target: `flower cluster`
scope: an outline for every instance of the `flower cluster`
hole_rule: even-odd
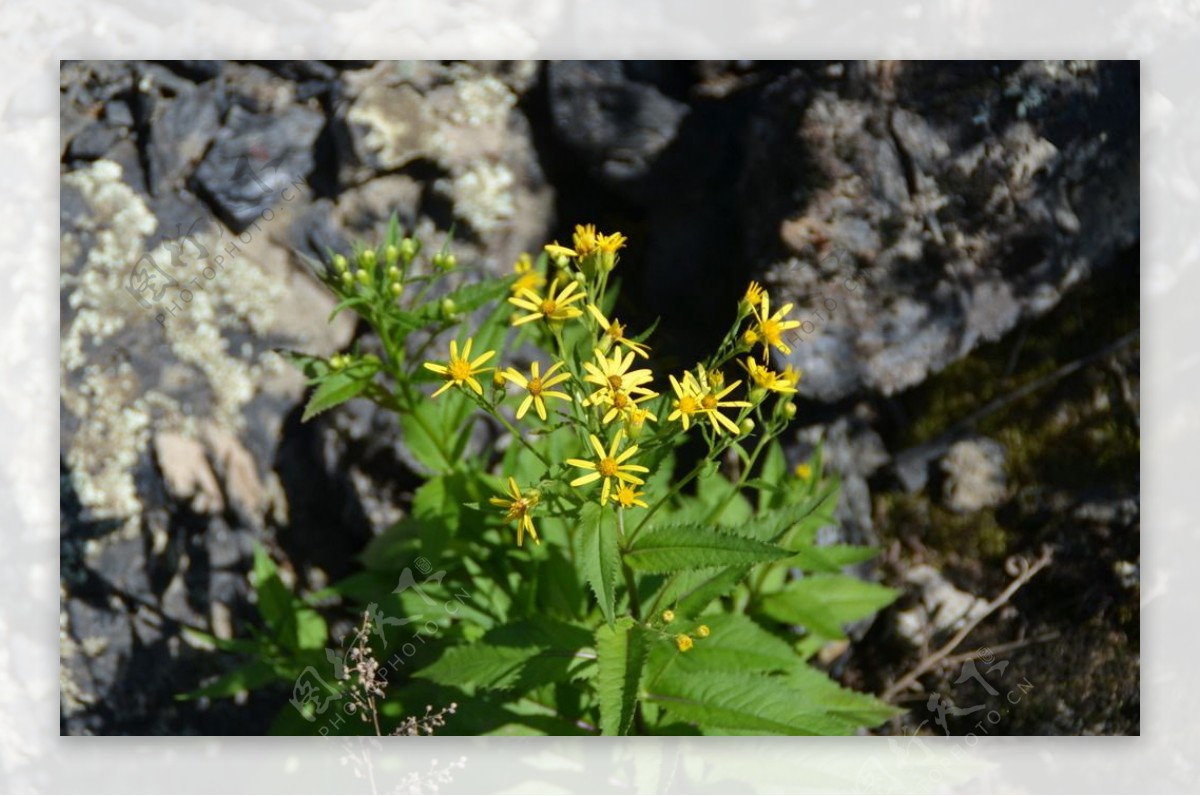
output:
[[[533,448],[539,435],[564,426],[574,428],[582,455],[561,460],[564,465],[586,471],[566,482],[577,490],[599,483],[598,504],[619,510],[652,509],[641,490],[651,469],[638,460],[658,448],[678,444],[677,436],[700,428],[713,459],[734,441],[753,432],[759,422],[790,419],[795,408],[788,400],[768,419],[762,413],[763,402],[773,393],[786,399],[796,392],[800,374],[789,366],[780,372],[770,369],[769,350],[791,351],[783,335],[799,324],[787,318],[793,306],[787,303],[772,313],[769,292],[753,281],[741,301],[738,321],[714,356],[679,375],[666,374],[671,393],[660,393],[656,373],[639,362],[651,360],[651,348],[608,309],[607,281],[627,240],[620,232],[604,234],[590,224],[576,226],[570,247],[552,242],[537,260],[523,253],[514,265],[507,302],[515,311],[508,322],[520,341],[531,341],[552,355],[552,362],[529,361],[528,369],[484,367],[497,352],[489,350],[472,359],[473,338],[450,342],[448,362],[425,362],[424,367],[444,380],[434,397],[455,386],[508,427],[517,443]],[[540,540],[531,514],[544,503],[541,494],[558,495],[555,479],[524,488],[509,476],[507,494],[490,500],[516,528],[519,546],[527,533],[537,544]],[[525,421],[531,407],[543,426],[523,432],[512,425],[501,410],[512,386],[517,394],[514,421]],[[735,362],[746,372],[746,380],[726,380],[723,368]],[[494,369],[492,394],[486,394],[478,377]],[[555,465],[535,450],[548,468]],[[761,346],[761,360],[753,355]]]

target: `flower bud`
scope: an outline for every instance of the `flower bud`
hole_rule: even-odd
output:
[[[743,419],[739,425],[740,433],[743,435],[748,435],[754,430],[755,424],[752,418],[747,417]]]
[[[411,261],[417,254],[420,248],[419,244],[411,238],[406,237],[401,240],[398,248],[399,254],[406,263]]]
[[[759,403],[765,399],[767,393],[766,389],[760,386],[755,386],[749,390],[748,399],[755,404]]]
[[[393,296],[398,297],[400,296],[403,290],[402,284],[398,282],[391,282],[389,289]]]
[[[447,320],[453,320],[456,316],[457,306],[453,299],[447,297],[443,299],[440,305],[440,311],[443,318]]]
[[[782,405],[782,412],[785,417],[790,420],[790,419],[794,418],[797,412],[797,408],[794,402],[790,401]]]
[[[334,370],[341,370],[345,363],[343,356],[339,354],[335,354],[329,358],[329,366]]]
[[[710,631],[709,626],[701,624],[696,630],[696,634],[701,638],[706,638],[710,635]]]
[[[376,263],[376,254],[373,249],[369,249],[362,252],[359,257],[359,261],[362,267],[369,269],[374,267]]]
[[[505,390],[507,380],[502,372],[498,367],[493,373],[492,381],[494,389],[501,390]]]
[[[668,623],[673,622],[676,618],[673,610],[668,609],[663,611],[661,617],[663,622]]]
[[[446,252],[440,252],[434,255],[433,260],[434,267],[444,271],[449,271],[454,269],[457,263],[456,258],[452,253]]]
[[[348,270],[341,272],[341,280],[344,286],[348,288],[353,284],[354,279],[354,275]]]
[[[681,653],[685,653],[693,648],[694,642],[690,635],[684,634],[679,634],[674,637],[674,641],[677,648]]]
[[[359,283],[366,285],[370,284],[371,280],[371,275],[366,269],[361,269],[356,272],[356,277]]]
[[[335,270],[340,273],[346,272],[348,268],[348,261],[342,254],[335,254],[332,260],[332,264]]]
[[[397,266],[393,265],[388,268],[387,275],[390,281],[399,281],[401,277],[401,271]]]
[[[399,250],[397,246],[393,245],[388,245],[385,249],[385,260],[390,266],[394,266],[397,262],[399,257]]]

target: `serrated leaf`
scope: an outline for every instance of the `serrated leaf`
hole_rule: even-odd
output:
[[[355,365],[344,370],[330,372],[322,379],[307,404],[301,422],[306,422],[321,413],[362,394],[371,383],[379,368],[378,364],[370,361],[361,361]]]
[[[789,555],[788,551],[774,545],[749,538],[719,531],[705,525],[668,525],[650,528],[639,535],[625,555],[625,561],[633,569],[644,572],[664,573],[709,567],[746,565],[781,559]]]
[[[275,353],[287,360],[307,377],[311,384],[315,384],[329,373],[331,369],[326,359],[287,349],[275,348]]]
[[[597,656],[597,691],[599,700],[601,733],[605,735],[627,735],[635,713],[639,687],[647,651],[644,629],[628,617],[623,617],[611,625],[602,625],[597,629],[595,637]]]
[[[715,734],[731,731],[748,731],[761,734],[800,735],[841,735],[853,733],[854,727],[844,720],[829,714],[826,710],[803,699],[797,687],[789,687],[789,682],[782,676],[771,677],[759,674],[722,671],[673,678],[665,677],[643,699],[659,704],[676,718],[695,724],[708,733]]]
[[[615,622],[617,577],[620,566],[620,552],[616,536],[615,520],[612,513],[604,510],[595,503],[587,503],[580,514],[579,542],[582,572],[596,597],[606,621],[610,626]]]
[[[682,674],[710,671],[757,672],[768,673],[775,672],[788,673],[803,666],[804,662],[787,641],[775,635],[748,617],[740,614],[714,614],[704,616],[703,620],[710,628],[709,637],[697,641],[693,649],[685,655],[678,655],[672,665]]]
[[[478,642],[452,647],[438,660],[421,670],[416,675],[439,683],[469,690],[494,690],[524,693],[548,683],[563,682],[578,677],[585,668],[591,666],[596,656],[587,649],[592,642],[592,636],[586,629],[547,618],[540,618],[492,628]]]
[[[781,591],[765,598],[762,603],[762,612],[779,621],[804,626],[813,632],[830,639],[845,639],[842,625],[868,617],[895,600],[900,593],[893,589],[845,575],[816,574],[791,582]]]
[[[500,647],[477,642],[471,644],[455,646],[446,651],[438,660],[417,672],[417,676],[426,678],[438,683],[468,689],[505,690],[513,687],[528,663],[542,654],[543,649],[537,646],[519,647]]]

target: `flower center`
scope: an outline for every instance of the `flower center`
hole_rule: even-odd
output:
[[[540,305],[540,310],[543,315],[549,316],[556,312],[557,308],[557,302],[549,298],[542,301]]]
[[[609,387],[614,391],[620,390],[622,386],[622,377],[618,374],[608,375],[607,381],[608,380]]]
[[[618,391],[614,391],[612,399],[613,406],[619,409],[624,409],[629,403],[629,398],[623,393]]]
[[[510,520],[522,518],[528,511],[530,507],[530,502],[525,498],[521,498],[512,502],[509,506],[506,519]]]
[[[618,473],[619,466],[615,459],[607,457],[600,460],[598,464],[598,472],[605,477],[613,477]]]
[[[691,414],[699,411],[700,407],[696,400],[691,396],[686,395],[678,400],[678,409],[685,414]]]
[[[713,395],[709,394],[704,396],[701,401],[702,409],[711,411],[717,407],[718,401]]]
[[[541,378],[534,378],[529,380],[527,389],[530,395],[537,396],[541,394],[543,390],[543,384]]]
[[[472,371],[470,364],[466,359],[454,359],[449,363],[448,368],[449,374],[452,380],[457,381],[464,381],[471,377]]]
[[[781,334],[780,325],[778,321],[771,319],[764,320],[760,327],[760,336],[773,344],[778,342],[781,338]]]
[[[621,340],[624,336],[625,327],[615,320],[613,320],[606,333],[614,340]]]

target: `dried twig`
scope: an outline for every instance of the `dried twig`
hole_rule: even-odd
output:
[[[1046,546],[1037,560],[1031,563],[1024,559],[1019,559],[1017,565],[1018,571],[1011,582],[1002,593],[986,605],[984,610],[968,620],[960,630],[945,644],[932,653],[922,658],[914,668],[882,692],[881,699],[890,702],[898,695],[915,684],[918,678],[947,658],[975,628],[981,622],[1010,600],[1012,596],[1040,571],[1052,561],[1052,549]]]

